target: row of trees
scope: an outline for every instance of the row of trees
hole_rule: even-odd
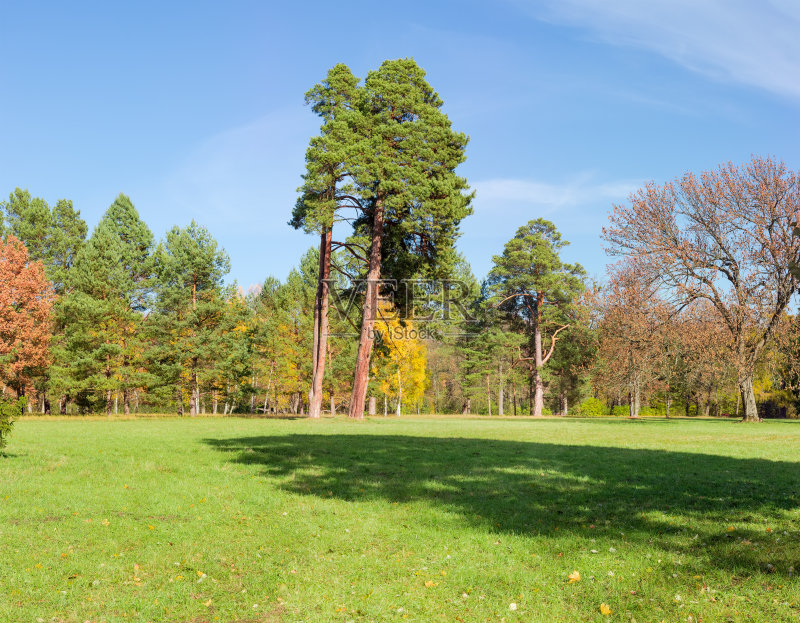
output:
[[[800,211],[798,175],[769,157],[643,188],[625,205],[615,206],[603,235],[609,253],[619,258],[602,286],[589,282],[583,267],[561,261],[564,241],[553,223],[538,218],[524,225],[505,246],[485,281],[478,283],[455,247],[460,221],[471,213],[472,192],[455,170],[464,159],[468,137],[452,130],[439,98],[413,59],[387,61],[360,82],[345,65],[337,65],[305,97],[323,124],[306,152],[306,171],[290,224],[319,236],[319,244],[282,283],[272,277],[247,293],[223,282],[231,263],[207,230],[195,223],[173,229],[158,243],[126,196],[117,197],[87,240],[87,226],[68,200],[52,206],[18,188],[2,206],[3,226],[0,345],[3,393],[29,396],[29,404],[47,412],[56,400],[60,411],[175,409],[180,413],[286,411],[319,417],[324,409],[346,408],[352,418],[375,412],[382,397],[385,412],[408,410],[568,413],[572,404],[585,413],[626,405],[631,417],[653,407],[665,412],[743,412],[747,420],[758,420],[757,398],[789,414],[796,399],[797,323],[789,309],[798,288],[800,241],[794,224]]]
[[[246,293],[222,282],[229,260],[207,231],[196,224],[174,229],[157,245],[127,198],[119,196],[87,241],[81,238],[81,216],[75,211],[76,234],[69,245],[58,247],[66,230],[55,223],[32,237],[25,225],[44,203],[18,190],[2,205],[7,229],[0,251],[1,346],[3,394],[27,396],[29,409],[48,411],[52,402],[60,412],[175,411],[180,413],[305,412],[312,378],[313,325],[318,289],[319,251],[310,250],[283,283],[271,277]],[[523,226],[506,246],[485,282],[477,283],[462,260],[456,267],[462,313],[443,320],[443,305],[433,297],[380,302],[367,394],[370,412],[469,412],[495,414],[600,413],[653,413],[719,414],[744,412],[730,333],[713,306],[699,299],[678,308],[635,264],[621,263],[602,287],[588,282],[580,266],[565,264],[558,258],[564,242],[552,223],[538,219]],[[341,304],[364,295],[341,274],[330,286],[338,305],[333,305],[323,356],[327,363],[321,385],[321,410],[337,413],[350,406],[361,306]],[[769,415],[791,415],[796,408],[800,346],[797,318],[783,312],[753,368],[754,395]],[[332,264],[347,270],[350,254],[334,250]],[[402,305],[413,306],[413,318],[397,312]]]

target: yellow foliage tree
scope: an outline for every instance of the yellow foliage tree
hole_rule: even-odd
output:
[[[396,312],[389,305],[381,305],[379,319],[375,326],[377,340],[380,345],[373,360],[372,376],[385,396],[396,399],[396,415],[401,415],[403,398],[413,403],[422,399],[427,383],[427,348],[418,331],[411,320],[401,320]]]

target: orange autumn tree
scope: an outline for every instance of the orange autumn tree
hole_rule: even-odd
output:
[[[664,328],[669,324],[670,308],[659,296],[654,285],[641,278],[641,273],[635,262],[628,261],[617,265],[611,270],[608,287],[593,296],[593,303],[602,315],[599,325],[599,362],[595,369],[595,375],[603,386],[628,395],[630,418],[639,417],[643,391],[655,375]]]
[[[10,235],[5,241],[0,240],[0,380],[3,384],[3,394],[9,389],[15,396],[23,396],[32,385],[32,379],[41,373],[50,363],[51,309],[53,301],[52,284],[46,279],[42,262],[30,262],[26,247],[15,237]]]
[[[630,197],[630,205],[614,205],[608,228],[603,228],[603,236],[612,255],[634,258],[649,281],[667,293],[680,309],[696,301],[706,301],[714,307],[730,337],[730,354],[736,368],[738,387],[742,395],[746,421],[759,421],[753,385],[756,364],[798,289],[798,277],[789,268],[800,264],[800,239],[793,235],[795,217],[800,211],[800,175],[775,159],[754,157],[742,166],[729,163],[698,175],[690,172],[675,181],[660,185],[651,182]]]

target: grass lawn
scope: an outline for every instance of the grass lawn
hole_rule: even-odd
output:
[[[800,422],[771,422],[755,425],[703,420],[373,419],[367,422],[189,418],[179,419],[18,421],[0,465],[0,622],[232,621],[257,623],[303,621],[547,621],[799,621],[800,610]]]

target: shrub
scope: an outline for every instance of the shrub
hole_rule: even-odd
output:
[[[590,417],[597,417],[605,415],[605,406],[602,401],[594,397],[590,397],[583,401],[579,406],[578,411],[581,416]]]
[[[25,402],[25,398],[20,398],[14,401],[0,398],[0,450],[5,447],[14,422],[14,417],[21,415],[24,409]]]

